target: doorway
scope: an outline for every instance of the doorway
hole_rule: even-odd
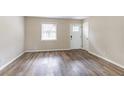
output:
[[[70,33],[70,45],[71,49],[80,49],[81,47],[81,24],[71,24],[70,28],[71,26]]]

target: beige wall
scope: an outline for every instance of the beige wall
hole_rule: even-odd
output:
[[[57,19],[49,19],[45,18],[31,17],[25,17],[25,32],[26,30],[25,35],[26,39],[25,40],[25,50],[44,50],[59,49],[69,49],[70,47],[70,24],[77,23],[81,23],[81,21],[73,20]],[[41,23],[57,23],[57,40],[53,41],[41,41]]]
[[[89,20],[90,27],[89,38],[89,51],[90,51],[96,54],[113,61],[120,65],[124,67],[124,17],[90,17]]]
[[[14,58],[18,56],[19,54],[23,52],[24,48],[24,24],[23,17],[12,17],[6,16],[8,17],[0,17],[0,67],[2,66],[13,59]]]

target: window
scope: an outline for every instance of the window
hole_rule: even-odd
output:
[[[41,32],[42,36],[41,34],[41,40],[56,40],[56,28],[57,30],[56,24],[42,24],[42,34]]]
[[[77,32],[80,31],[80,24],[74,24],[72,30],[73,28],[73,32]]]

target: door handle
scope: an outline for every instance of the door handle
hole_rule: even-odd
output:
[[[70,36],[71,38],[72,40],[72,35]]]

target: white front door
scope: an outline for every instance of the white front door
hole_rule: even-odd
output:
[[[80,49],[81,47],[81,24],[73,24],[71,25],[70,34],[70,45],[71,49]]]
[[[88,22],[84,22],[83,25],[83,49],[84,49],[88,51],[89,47],[89,42],[88,38],[89,30],[89,26]]]

